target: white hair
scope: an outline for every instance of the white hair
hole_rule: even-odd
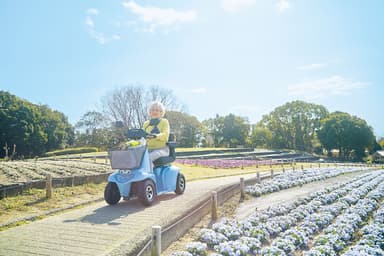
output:
[[[159,101],[155,101],[151,103],[148,110],[148,111],[150,115],[150,111],[155,108],[158,108],[159,109],[161,113],[161,117],[163,117],[165,113],[165,109],[164,105],[160,102]]]

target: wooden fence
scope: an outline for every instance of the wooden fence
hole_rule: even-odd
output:
[[[81,185],[90,183],[97,184],[101,183],[106,181],[110,173],[104,173],[100,174],[84,176],[73,176],[56,178],[52,178],[52,188],[64,187],[68,187]],[[46,189],[46,180],[37,180],[39,181],[34,181],[18,183],[7,185],[0,185],[0,199],[7,197],[16,196],[22,194],[26,190],[34,188],[39,189]]]

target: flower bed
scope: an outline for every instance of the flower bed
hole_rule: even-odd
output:
[[[190,165],[206,167],[213,168],[225,169],[234,168],[241,168],[253,166],[274,164],[278,164],[280,163],[276,160],[249,160],[243,159],[239,160],[233,159],[176,159],[177,164],[178,163]]]
[[[314,169],[310,169],[302,171],[293,171],[280,174],[276,176],[272,179],[261,183],[246,187],[245,192],[255,196],[255,197],[285,189],[305,184],[310,182],[323,180],[337,176],[341,174],[351,172],[360,171],[361,169],[346,167],[342,167],[338,168],[330,168]]]
[[[322,190],[300,199],[291,204],[275,206],[265,210],[256,212],[244,220],[226,219],[212,225],[212,229],[202,229],[199,235],[199,244],[188,244],[186,252],[174,252],[172,256],[183,255],[223,255],[227,256],[238,255],[291,255],[301,252],[305,255],[338,255],[347,249],[356,237],[356,233],[380,205],[384,195],[384,171],[377,171],[362,175],[348,182]],[[364,234],[357,244],[346,251],[346,255],[356,255],[363,250],[376,253],[371,255],[379,255],[383,245],[383,229],[377,228],[377,223],[383,223],[384,211],[382,206],[374,216],[376,221],[360,230]],[[194,247],[203,248],[205,250],[199,250]]]
[[[7,180],[7,182],[3,184],[8,184],[18,182],[24,182],[45,179],[46,175],[50,174],[54,177],[82,176],[99,174],[104,173],[111,171],[110,166],[102,164],[90,163],[72,160],[60,160],[55,161],[49,160],[44,160],[40,161],[22,161],[0,162],[0,172]]]

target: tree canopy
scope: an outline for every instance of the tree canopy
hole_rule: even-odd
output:
[[[87,111],[76,124],[76,133],[65,115],[46,106],[33,104],[7,92],[0,91],[0,157],[9,156],[22,156],[29,157],[38,156],[46,152],[70,146],[93,146],[103,150],[107,150],[115,147],[124,141],[127,129],[142,127],[143,122],[149,118],[147,109],[150,102],[156,100],[162,102],[166,108],[166,118],[170,121],[171,132],[175,133],[180,147],[194,147],[199,145],[218,147],[231,147],[246,146],[272,148],[284,148],[300,150],[311,152],[322,153],[324,148],[328,153],[333,149],[338,149],[340,159],[348,159],[361,160],[367,151],[372,152],[384,146],[384,140],[376,142],[372,129],[364,120],[344,112],[334,112],[330,114],[324,106],[300,101],[292,101],[276,108],[268,114],[263,116],[257,124],[251,126],[247,118],[231,114],[224,116],[217,115],[200,123],[196,117],[175,109],[179,107],[172,91],[157,87],[153,87],[147,90],[138,86],[128,86],[112,91],[103,98],[103,109],[99,111]]]
[[[68,121],[66,116],[62,113],[51,109],[45,105],[36,105],[15,96],[7,92],[0,91],[0,143],[2,150],[0,150],[0,157],[15,155],[20,157],[25,156],[30,157],[40,155],[45,152],[55,149],[62,148],[69,144],[73,144],[74,134],[74,129]]]
[[[271,146],[275,148],[285,148],[310,151],[312,150],[312,143],[315,138],[316,131],[320,126],[320,120],[326,117],[328,113],[327,109],[320,105],[299,101],[292,101],[276,108],[269,114],[264,116],[257,126],[260,127],[267,128],[272,134]]]
[[[203,121],[207,134],[212,138],[215,146],[220,146],[231,147],[242,146],[246,145],[247,140],[250,127],[247,119],[233,114],[230,114],[226,116],[222,116],[216,115],[216,117]]]
[[[195,116],[192,116],[182,112],[176,111],[166,111],[165,117],[169,120],[171,132],[175,134],[178,142],[178,146],[183,147],[195,147],[199,142],[201,135],[201,124]]]
[[[318,137],[324,148],[329,152],[333,149],[338,149],[340,159],[350,159],[361,160],[365,154],[365,150],[372,150],[375,146],[375,137],[371,127],[362,119],[343,112],[333,112],[326,118],[321,121],[321,127],[318,132]]]
[[[131,85],[115,89],[102,98],[102,103],[103,113],[107,120],[111,122],[121,121],[126,129],[142,127],[144,121],[149,119],[148,106],[153,101],[159,101],[164,104],[166,110],[171,109],[176,109],[178,106],[176,99],[171,90],[164,89],[157,86],[154,86],[147,90],[140,86],[135,86]]]

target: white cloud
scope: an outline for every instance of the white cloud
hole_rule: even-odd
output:
[[[280,11],[280,13],[284,12],[290,8],[290,2],[287,0],[280,0],[276,3],[276,7],[279,13]]]
[[[333,76],[317,80],[308,81],[289,86],[288,89],[289,94],[292,95],[302,96],[309,99],[315,99],[324,97],[328,96],[339,95],[345,95],[349,94],[352,90],[357,89],[361,89],[367,87],[368,83],[350,80],[345,78],[341,76]]]
[[[166,30],[173,28],[180,24],[185,23],[190,23],[194,22],[197,18],[197,14],[195,10],[182,11],[178,11],[172,8],[166,9],[150,6],[141,6],[132,0],[133,1],[125,2],[124,1],[123,6],[134,14],[138,16],[140,20],[149,26],[145,31],[154,32],[158,28],[162,28]]]
[[[122,38],[118,35],[106,36],[104,33],[96,31],[92,29],[88,31],[93,39],[94,38],[98,43],[103,44],[101,45],[114,41],[119,40]]]
[[[99,13],[98,9],[93,8],[89,8],[91,9],[88,9],[86,13],[88,14],[86,15],[98,15]]]
[[[94,27],[94,23],[92,18],[88,16],[86,18],[85,24],[89,27]]]
[[[304,65],[297,68],[297,69],[302,70],[309,70],[320,69],[325,67],[329,65],[326,63],[311,63],[313,64]]]
[[[91,8],[86,11],[86,15],[87,14],[85,21],[86,27],[87,25],[88,32],[92,38],[94,38],[97,42],[101,44],[105,44],[109,42],[119,40],[121,39],[120,36],[115,34],[111,36],[107,36],[103,33],[96,30],[95,28],[95,24],[93,18],[93,16],[97,16],[99,15],[99,11],[98,10],[94,8]]]
[[[255,5],[255,4],[257,0],[222,0],[221,2],[221,6],[225,11],[235,13],[233,12],[237,12],[241,10],[252,6]]]

